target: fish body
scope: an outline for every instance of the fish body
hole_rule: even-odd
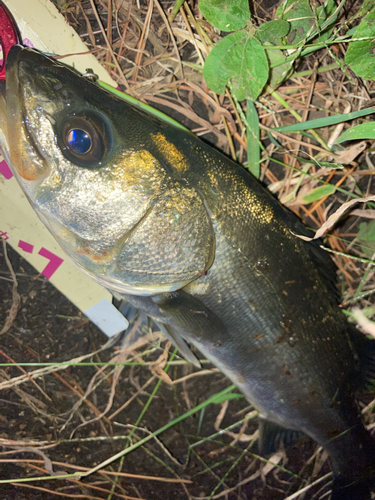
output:
[[[120,294],[155,319],[169,338],[191,359],[185,341],[194,345],[238,386],[248,400],[260,411],[263,449],[269,452],[276,444],[272,436],[301,430],[328,450],[334,474],[332,500],[370,499],[369,489],[375,477],[375,449],[373,440],[362,424],[353,396],[363,378],[361,365],[374,349],[373,344],[348,325],[339,307],[339,297],[335,285],[336,270],[329,256],[314,242],[307,243],[294,234],[308,234],[301,222],[281,205],[246,171],[190,133],[184,132],[111,95],[66,66],[30,49],[17,46],[10,51],[7,62],[7,91],[6,99],[8,155],[20,183],[37,213],[76,265],[105,287]]]

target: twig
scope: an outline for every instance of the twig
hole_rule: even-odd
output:
[[[0,335],[6,333],[11,327],[16,317],[21,305],[21,300],[20,296],[18,292],[18,283],[13,269],[10,261],[8,257],[6,245],[5,240],[2,241],[3,245],[4,257],[7,265],[9,269],[13,282],[12,291],[12,297],[13,301],[4,325],[4,326],[0,332]]]

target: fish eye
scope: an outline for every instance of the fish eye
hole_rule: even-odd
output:
[[[110,150],[112,141],[109,126],[103,117],[95,113],[88,112],[79,116],[76,114],[65,117],[57,128],[57,142],[63,155],[70,161],[79,167],[94,168],[101,164]]]
[[[67,142],[70,148],[74,153],[79,154],[84,154],[90,151],[92,144],[92,140],[88,132],[84,130],[75,128],[68,131],[67,138]]]

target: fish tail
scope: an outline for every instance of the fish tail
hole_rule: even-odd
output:
[[[334,479],[331,500],[371,500],[371,491],[375,491],[375,441],[360,421],[354,422],[357,418],[355,407],[351,406],[351,408],[347,407],[345,413],[347,417],[353,412],[351,417],[352,425],[350,431],[341,436],[338,440],[334,440],[325,446],[330,453],[334,474]],[[352,379],[358,392],[368,391],[372,392],[375,386],[375,341],[368,338],[353,328],[348,332],[358,358],[358,366],[357,377]]]
[[[335,484],[335,480],[334,482],[331,495],[331,500],[371,500],[371,494],[373,482],[372,484],[367,481],[358,483],[358,481],[350,485],[343,486],[339,484]]]
[[[362,425],[357,425],[349,434],[351,434],[352,442],[347,444],[343,449],[346,454],[346,458],[341,463],[341,467],[337,468],[333,460],[334,479],[331,497],[331,500],[371,500],[371,492],[375,487],[375,442],[372,437]]]

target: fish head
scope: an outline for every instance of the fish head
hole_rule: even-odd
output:
[[[204,203],[187,181],[176,181],[173,172],[158,155],[160,144],[165,147],[162,125],[153,117],[109,93],[71,68],[32,49],[14,45],[7,58],[6,104],[9,156],[18,180],[34,209],[74,263],[101,284],[113,291],[144,295],[175,290],[201,275],[211,265],[213,257],[213,232]],[[181,160],[171,144],[172,152]]]

